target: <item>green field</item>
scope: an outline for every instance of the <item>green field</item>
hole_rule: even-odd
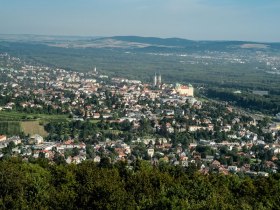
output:
[[[104,130],[104,133],[111,134],[109,133],[117,135],[123,133],[123,131],[117,130]]]
[[[24,116],[26,115],[22,113],[10,112],[0,111],[0,121],[20,121],[23,117]]]
[[[45,137],[49,134],[45,131],[43,124],[42,126],[38,121],[23,121],[25,122],[20,122],[21,127],[23,132],[26,134],[32,135],[34,134],[38,134],[44,137]]]
[[[96,119],[91,119],[90,122],[95,124],[101,121]]]
[[[49,122],[54,122],[68,121],[69,119],[67,115],[57,115],[35,114],[28,114],[16,112],[12,112],[0,111],[0,134],[4,134],[9,136],[14,135],[18,135],[23,132],[23,133],[27,135],[28,134],[32,135],[33,134],[39,134],[44,137],[48,135],[48,134],[44,129],[44,124],[48,123]]]
[[[9,135],[19,135],[22,131],[22,129],[19,122],[13,122],[1,121],[0,124],[0,134]]]
[[[16,112],[14,112],[0,111],[0,121],[31,121],[38,120],[42,122],[56,121],[60,121],[69,120],[68,116],[66,115],[56,115],[38,114],[28,114]]]

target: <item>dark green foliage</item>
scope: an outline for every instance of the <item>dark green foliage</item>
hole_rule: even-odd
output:
[[[0,134],[11,135],[19,135],[23,132],[21,130],[20,123],[18,122],[0,122]]]
[[[150,165],[148,162],[137,160],[132,168],[128,167],[126,162],[120,162],[114,165],[108,163],[97,166],[94,162],[86,161],[79,165],[56,165],[50,164],[44,159],[33,160],[32,163],[24,163],[22,160],[14,158],[0,161],[0,209],[278,209],[280,202],[279,198],[280,194],[280,178],[279,174],[272,175],[268,178],[260,177],[254,179],[247,177],[241,178],[236,175],[227,175],[211,174],[207,176],[199,174],[195,168],[184,168],[171,166],[167,164],[160,163],[158,168]]]
[[[241,94],[237,94],[233,93],[233,91],[229,89],[228,89],[211,88],[207,90],[206,95],[211,98],[217,98],[217,99],[230,102],[237,106],[244,108],[258,111],[269,114],[275,114],[279,112],[280,112],[280,98],[278,94],[274,95],[265,96],[261,96],[255,95],[251,93],[246,92]]]

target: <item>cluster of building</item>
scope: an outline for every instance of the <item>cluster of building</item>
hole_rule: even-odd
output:
[[[241,114],[238,110],[223,103],[208,101],[203,102],[194,97],[194,89],[192,85],[168,84],[162,82],[161,74],[155,74],[152,84],[145,84],[138,80],[116,77],[112,78],[99,72],[95,69],[86,73],[65,70],[36,65],[27,65],[23,63],[18,70],[10,66],[0,67],[0,93],[2,98],[9,98],[8,102],[1,106],[0,110],[20,110],[33,109],[39,112],[51,107],[55,110],[72,115],[72,120],[104,120],[109,123],[120,123],[127,121],[132,124],[132,132],[135,138],[130,142],[125,142],[122,138],[115,140],[109,138],[87,146],[78,139],[70,139],[58,142],[45,142],[41,136],[35,135],[22,139],[15,137],[0,136],[0,156],[4,156],[3,148],[11,147],[11,155],[21,155],[26,158],[30,157],[37,158],[41,156],[54,161],[58,156],[63,158],[67,163],[79,163],[86,159],[91,159],[96,162],[100,162],[102,157],[109,156],[112,162],[122,160],[131,162],[138,158],[150,160],[152,164],[159,164],[163,162],[187,167],[191,164],[195,165],[203,174],[212,171],[226,174],[230,172],[236,173],[243,172],[249,175],[260,175],[267,176],[266,172],[275,172],[280,169],[277,163],[280,156],[280,127],[278,123],[262,124],[263,120],[253,115]],[[146,136],[136,136],[142,118],[150,120],[153,133]],[[2,55],[6,60],[8,55]]]

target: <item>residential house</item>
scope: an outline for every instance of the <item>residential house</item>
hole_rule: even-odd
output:
[[[43,137],[38,134],[35,134],[31,136],[28,141],[29,144],[37,144],[35,145],[39,144],[42,144],[44,140],[43,141]]]
[[[0,142],[5,141],[7,140],[7,136],[5,135],[0,135]]]

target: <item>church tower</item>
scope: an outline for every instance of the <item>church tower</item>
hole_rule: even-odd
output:
[[[159,74],[158,77],[157,86],[161,86],[162,83],[161,78],[161,74]]]
[[[158,83],[157,76],[155,72],[154,78],[153,85],[156,87]]]

